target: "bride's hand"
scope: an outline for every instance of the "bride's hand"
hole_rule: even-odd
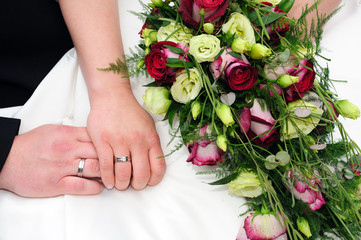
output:
[[[83,172],[83,176],[91,178],[100,177],[99,164],[95,149],[87,133],[86,128],[74,127],[58,125],[43,125],[28,132],[15,137],[12,147],[0,175],[0,189],[5,189],[25,197],[51,197],[66,194],[99,194],[105,187],[97,181],[79,177],[77,176],[80,159],[85,159],[85,163]]]
[[[119,190],[124,190],[131,184],[134,189],[139,190],[144,188],[148,185],[157,185],[161,180],[165,172],[166,166],[158,135],[155,129],[154,121],[151,117],[139,104],[136,100],[132,92],[129,84],[125,84],[124,88],[113,91],[104,97],[99,97],[92,102],[91,109],[88,119],[88,132],[96,148],[99,157],[101,174],[104,185],[109,189],[115,186]],[[132,160],[127,162],[114,162],[114,157],[126,157]]]

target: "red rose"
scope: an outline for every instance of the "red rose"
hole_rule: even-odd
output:
[[[150,53],[145,56],[145,64],[148,72],[155,80],[158,86],[166,82],[175,82],[175,72],[180,68],[167,67],[167,58],[183,58],[180,54],[173,53],[167,48],[163,45],[168,45],[170,46],[183,48],[183,45],[179,44],[169,41],[162,41],[153,45],[151,49]]]
[[[204,8],[204,22],[210,22],[214,23],[220,19],[224,14],[229,4],[229,0],[182,0],[180,6],[179,10],[185,22],[197,28],[199,27],[201,18],[200,14],[200,10]]]
[[[248,90],[253,88],[257,81],[258,71],[252,66],[251,66],[244,55],[241,56],[243,60],[234,57],[228,54],[225,50],[215,61],[211,63],[210,67],[214,77],[216,79],[219,77],[227,82],[230,88],[237,91]]]
[[[303,94],[311,89],[313,85],[315,77],[315,72],[313,68],[313,64],[311,60],[302,60],[299,64],[298,66],[294,66],[293,68],[289,68],[288,73],[290,75],[299,77],[299,78],[298,82],[285,89],[286,97],[287,101],[294,101],[303,97]]]

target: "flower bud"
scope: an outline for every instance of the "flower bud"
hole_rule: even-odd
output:
[[[148,47],[146,48],[145,49],[145,53],[146,55],[150,53],[150,48]]]
[[[298,82],[299,78],[300,77],[295,76],[291,76],[291,75],[286,74],[284,75],[283,75],[276,80],[276,82],[280,87],[285,88],[286,88],[292,85],[293,84]]]
[[[155,6],[160,7],[164,6],[163,5],[163,1],[161,0],[152,0],[152,2]]]
[[[214,25],[211,23],[205,23],[203,26],[203,30],[208,34],[212,34],[214,30]]]
[[[360,117],[360,109],[356,106],[347,100],[339,100],[334,102],[336,106],[336,108],[342,116],[348,118],[353,119],[358,119],[356,118]]]
[[[140,36],[144,39],[149,36],[149,34],[153,31],[155,31],[153,29],[145,28],[142,30],[142,35]]]
[[[218,117],[223,123],[223,124],[227,126],[227,127],[235,123],[235,121],[234,121],[230,107],[227,105],[222,103],[218,103],[218,106],[216,108],[216,114]]]
[[[145,40],[145,46],[148,47],[152,44],[152,41],[150,37],[146,37]]]
[[[227,138],[223,135],[218,135],[217,138],[216,142],[217,146],[225,152],[226,152],[227,148]]]
[[[312,236],[310,229],[309,223],[308,222],[305,218],[301,217],[298,217],[297,220],[297,226],[300,231],[307,237],[308,237],[308,238]]]
[[[150,32],[149,36],[152,42],[156,42],[157,40],[157,31],[154,30]]]
[[[265,46],[259,43],[254,43],[251,48],[250,57],[254,59],[258,59],[258,60],[271,55],[271,50]]]
[[[136,68],[139,69],[141,69],[144,65],[145,62],[144,59],[142,59],[138,61],[137,66]]]
[[[152,3],[149,3],[148,5],[149,7],[154,9],[155,8],[157,7]]]
[[[201,112],[201,103],[198,101],[194,101],[193,103],[192,101],[191,107],[191,111],[193,119],[196,120],[196,119]]]
[[[203,17],[205,13],[205,10],[202,8],[200,11],[200,16],[202,16]]]
[[[236,37],[233,41],[231,47],[233,51],[239,53],[243,53],[250,50],[251,48],[249,41],[239,37]]]
[[[143,95],[143,99],[146,107],[148,110],[154,114],[164,115],[168,110],[168,109],[172,102],[169,98],[169,94],[170,94],[167,88],[163,87],[150,87],[145,91],[145,95]]]

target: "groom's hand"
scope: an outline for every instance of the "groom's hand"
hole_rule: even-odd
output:
[[[139,190],[144,188],[148,185],[156,185],[161,181],[165,172],[166,166],[158,135],[155,129],[154,122],[150,115],[142,108],[136,100],[132,92],[129,84],[124,84],[124,88],[118,91],[114,90],[103,98],[99,97],[92,101],[92,105],[88,120],[87,130],[96,148],[100,163],[101,177],[105,186],[109,189],[115,187],[119,190],[124,190],[131,184],[134,189]],[[126,157],[131,161],[121,162],[115,161],[118,158]]]
[[[85,128],[56,125],[44,125],[26,133],[16,136],[5,164],[0,174],[0,189],[6,189],[24,197],[51,197],[66,194],[79,194],[84,195],[101,193],[104,188],[103,184],[96,180],[86,179],[100,177],[99,164],[94,146],[93,146]],[[78,177],[78,170],[80,159],[85,159],[82,177]]]

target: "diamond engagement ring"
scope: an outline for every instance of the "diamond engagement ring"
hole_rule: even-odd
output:
[[[127,162],[131,160],[126,156],[121,156],[123,157],[115,157],[115,161],[118,162]]]
[[[85,163],[85,160],[87,159],[82,158],[79,162],[77,174],[78,177],[82,177],[83,175],[83,171]]]

